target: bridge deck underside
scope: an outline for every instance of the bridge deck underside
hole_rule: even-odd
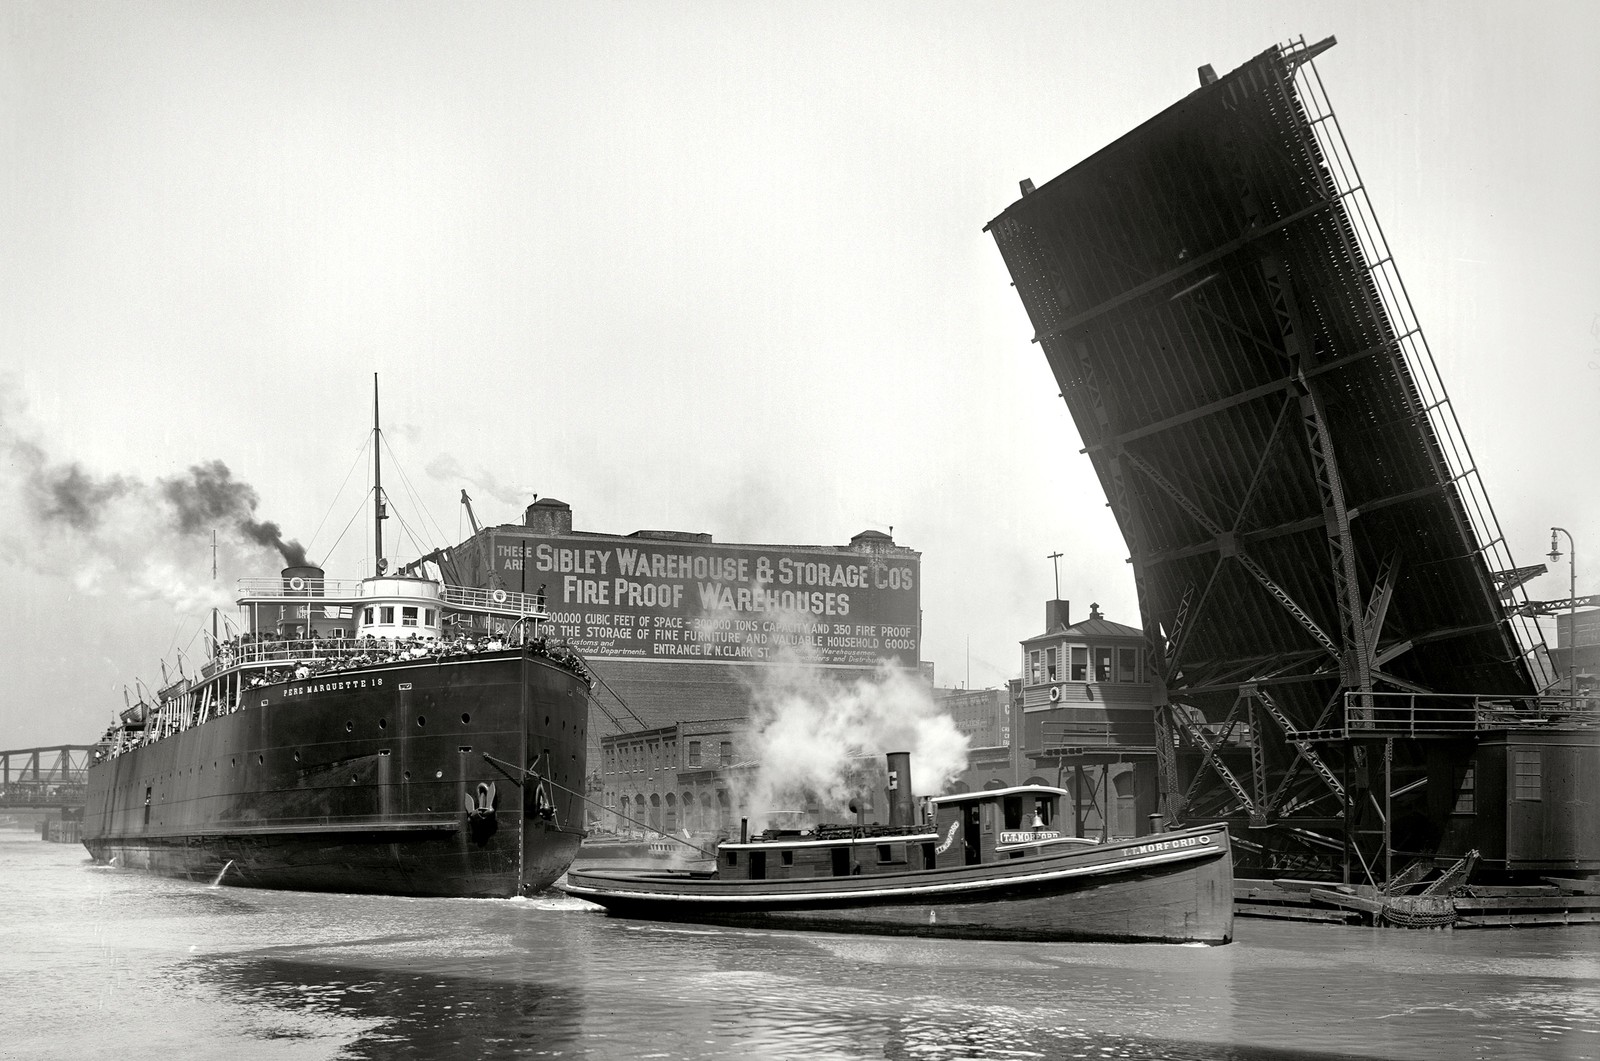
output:
[[[1350,217],[1295,86],[1294,66],[1275,48],[1183,100],[1011,206],[990,226],[1129,546],[1156,670],[1173,700],[1216,724],[1236,713],[1241,683],[1259,683],[1294,729],[1321,725],[1342,690],[1383,687],[1528,695],[1533,687],[1430,409],[1442,396],[1421,392]],[[1301,759],[1279,729],[1257,726],[1263,736],[1253,784],[1259,803]],[[1209,810],[1240,810],[1239,794],[1218,786]]]

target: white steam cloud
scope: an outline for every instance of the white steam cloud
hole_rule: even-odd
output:
[[[888,820],[883,785],[887,753],[910,753],[913,792],[920,797],[940,794],[966,767],[969,739],[957,729],[951,716],[933,700],[930,690],[916,673],[882,660],[873,675],[843,682],[818,665],[815,648],[805,643],[783,649],[778,662],[762,668],[752,691],[751,753],[760,764],[739,793],[755,830],[766,828],[780,814],[788,826],[809,805],[816,805],[823,820],[847,821],[851,799],[865,794],[873,804],[875,820]]]

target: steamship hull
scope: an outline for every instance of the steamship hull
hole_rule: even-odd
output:
[[[909,872],[850,876],[765,880],[721,879],[706,875],[571,871],[562,887],[569,894],[604,906],[614,916],[747,927],[999,940],[1145,942],[1226,944],[1232,939],[1232,859],[1227,828],[1215,826],[1110,843],[1072,847],[1063,853]]]
[[[428,658],[353,669],[243,690],[238,708],[168,737],[123,752],[89,768],[84,844],[97,861],[171,876],[240,886],[421,896],[509,897],[540,892],[566,870],[581,843],[588,687],[584,679],[535,653],[516,649],[465,657]]]

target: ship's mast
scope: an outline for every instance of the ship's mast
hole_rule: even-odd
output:
[[[374,373],[374,398],[373,441],[374,475],[375,575],[382,575],[387,567],[383,552],[382,522],[386,516],[381,484],[381,436],[379,424],[379,403],[378,376]]]

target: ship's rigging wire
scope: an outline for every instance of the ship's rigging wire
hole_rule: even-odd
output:
[[[708,851],[684,837],[670,833],[627,816],[594,800],[588,796],[560,784],[547,775],[540,774],[530,768],[517,766],[482,752],[483,759],[507,772],[511,779],[522,785],[523,779],[510,774],[506,768],[517,770],[539,783],[547,784],[603,811],[611,813],[623,820],[697,851],[709,858],[716,859],[715,851]]]
[[[637,728],[641,729],[648,728],[645,723],[631,708],[622,697],[613,690],[587,657],[569,645],[569,648],[580,660],[588,672],[610,693],[633,720]],[[597,696],[593,701],[614,725],[619,733],[624,732],[619,722],[601,703]]]
[[[333,499],[325,510],[321,521],[309,540],[306,548],[308,556],[312,554],[316,541],[332,512],[337,505],[356,468],[361,462],[366,453],[369,442],[364,436],[362,444],[358,447],[354,458]],[[327,552],[331,553],[338,543],[337,539]],[[339,540],[342,540],[342,531]]]
[[[406,472],[404,466],[380,432],[380,441],[388,453],[412,503],[421,514],[421,521],[432,525],[433,533],[437,536],[435,540],[442,541],[447,537],[441,526],[421,499],[419,494]],[[402,528],[411,536],[412,543],[420,555],[426,551],[417,534],[401,519]],[[424,534],[419,537],[426,537],[427,527],[423,525]]]

